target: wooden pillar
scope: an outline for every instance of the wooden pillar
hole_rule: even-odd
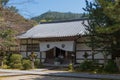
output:
[[[20,44],[18,50],[21,55],[21,45],[22,43],[20,39]]]
[[[94,62],[94,36],[92,36],[91,39],[92,51],[92,59]]]
[[[56,57],[56,47],[54,47],[54,57]]]
[[[39,44],[39,48],[40,60],[40,66],[42,62],[42,53],[40,49],[40,42]]]
[[[27,42],[26,47],[26,57],[28,57],[28,39],[26,39],[26,44]]]
[[[75,49],[74,54],[74,63],[76,63],[76,51],[77,45],[77,41],[75,39],[74,44]]]
[[[32,48],[31,52],[35,52],[33,50],[33,45],[34,47],[33,43],[33,39],[31,37],[31,45],[30,45]]]
[[[68,51],[65,51],[65,56],[67,60],[68,58]]]
[[[40,65],[42,62],[42,54],[40,50]]]

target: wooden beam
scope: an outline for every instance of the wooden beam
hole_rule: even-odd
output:
[[[27,44],[26,47],[26,57],[28,57],[28,39],[26,39]]]
[[[39,45],[39,49],[40,57],[40,66],[42,63],[42,52],[40,51],[40,47]]]
[[[76,52],[77,48],[76,50],[77,46],[76,44],[77,44],[75,39],[74,43],[75,42],[74,46],[75,48],[74,56],[75,54],[74,58],[75,62],[76,65]]]
[[[88,52],[93,50],[77,50],[76,51],[76,52],[80,52],[87,51]],[[95,51],[101,52],[104,51],[111,51],[109,50],[94,50]]]

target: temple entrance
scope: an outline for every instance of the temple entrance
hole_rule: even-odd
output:
[[[55,49],[56,51],[55,55],[56,53],[55,57],[63,56],[61,57],[65,58],[65,51],[58,48]]]
[[[60,64],[69,64],[72,59],[71,58],[72,53],[73,55],[74,49],[74,41],[59,41],[57,42],[41,42],[40,45],[40,50],[41,52],[45,52],[46,55],[45,60],[44,62],[50,64],[54,64],[54,62],[60,62]]]
[[[59,59],[60,64],[63,64],[65,62],[66,54],[65,55],[66,51],[60,49],[55,47],[55,58]]]
[[[53,63],[57,60],[55,59],[59,59],[60,64],[69,64],[71,60],[71,56],[72,52],[65,51],[60,49],[56,47],[52,49],[51,49],[48,51],[46,51],[46,56],[45,63],[51,64],[55,64]]]
[[[46,56],[45,63],[48,63],[53,64],[54,62],[54,49],[54,48],[47,51],[46,52]]]

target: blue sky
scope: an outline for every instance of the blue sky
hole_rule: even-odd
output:
[[[19,13],[26,18],[30,18],[36,16],[37,16],[44,13],[44,12],[51,11],[66,12],[81,13],[83,13],[84,12],[82,8],[85,7],[85,0],[10,0],[9,5],[17,6],[16,7],[18,10],[19,8]],[[90,0],[88,1],[92,1],[94,0]]]

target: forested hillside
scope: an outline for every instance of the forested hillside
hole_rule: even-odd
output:
[[[15,40],[15,39],[17,35],[22,33],[25,32],[36,24],[36,22],[32,20],[28,20],[26,19],[17,12],[18,10],[13,6],[7,6],[7,2],[8,4],[9,0],[0,0],[0,47],[3,49],[7,49],[5,48],[12,46],[10,45],[15,45],[17,44]]]
[[[11,29],[17,32],[15,33],[17,34],[22,33],[31,28],[32,26],[33,28],[33,26],[36,22],[32,20],[28,20],[26,19],[18,13],[18,9],[15,8],[17,7],[11,6],[7,6],[7,2],[8,4],[9,0],[0,0],[0,31],[5,31],[3,30]]]
[[[2,7],[0,14],[1,15],[0,18],[0,30],[10,28],[14,30],[19,33],[20,33],[24,32],[32,27],[35,23],[34,21],[30,20],[28,20],[24,18],[19,14],[10,10],[3,8]]]
[[[30,19],[33,20],[34,20],[38,22],[43,22],[56,21],[65,20],[78,19],[83,18],[83,14],[80,14],[68,12],[69,13],[55,12],[49,11],[45,13],[44,13],[39,16],[37,16]]]

